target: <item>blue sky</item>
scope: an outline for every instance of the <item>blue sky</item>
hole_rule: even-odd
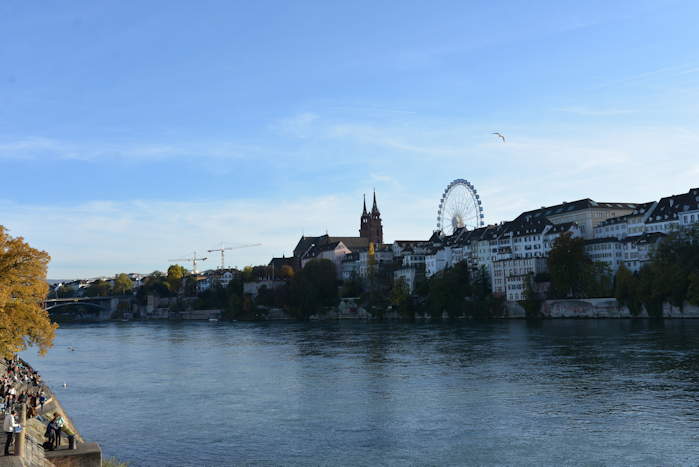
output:
[[[261,242],[261,247],[240,250],[230,257],[230,265],[266,263],[271,255],[290,254],[300,234],[356,235],[362,194],[376,188],[384,220],[386,240],[427,237],[434,227],[437,205],[443,188],[454,178],[468,178],[480,190],[489,223],[509,219],[526,209],[586,197],[604,201],[648,201],[699,185],[699,41],[697,1],[449,2],[232,2],[45,2],[5,1],[0,8],[0,223],[52,255],[49,277],[62,278],[166,269],[167,259],[229,243]],[[504,144],[490,133],[500,130],[508,139]]]

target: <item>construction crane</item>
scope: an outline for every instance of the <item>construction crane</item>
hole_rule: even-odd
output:
[[[250,247],[261,246],[260,242],[255,244],[248,244],[230,247],[224,247],[222,243],[221,248],[206,250],[210,253],[216,252],[220,252],[221,258],[221,264],[220,269],[225,269],[225,251]]]
[[[192,273],[196,274],[198,273],[197,268],[197,262],[205,261],[209,258],[205,257],[197,257],[196,251],[194,251],[193,256],[189,258],[170,259],[167,261],[171,262],[175,262],[182,261],[192,262]]]

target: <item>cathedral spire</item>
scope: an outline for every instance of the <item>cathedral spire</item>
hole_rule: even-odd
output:
[[[383,244],[383,231],[381,218],[376,199],[376,194],[374,189],[373,196],[373,205],[370,215],[367,211],[366,204],[366,194],[364,194],[363,213],[360,222],[360,238],[364,238],[366,239],[375,246]]]

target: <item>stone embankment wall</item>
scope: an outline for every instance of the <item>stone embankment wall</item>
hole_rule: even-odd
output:
[[[540,310],[543,318],[580,318],[593,319],[616,318],[650,318],[644,308],[639,315],[633,315],[627,307],[619,307],[615,298],[601,298],[599,299],[585,299],[551,300],[544,301]],[[323,312],[311,316],[310,320],[369,320],[376,319],[368,311],[359,305],[357,299],[342,299],[337,307],[329,308]],[[663,318],[699,318],[699,307],[686,303],[682,308],[664,304],[663,309]],[[506,311],[504,319],[526,319],[526,313],[523,307],[517,302],[505,302]],[[266,320],[293,320],[293,317],[280,308],[269,308],[264,311]],[[386,320],[401,319],[398,313],[389,309],[384,312],[382,319]],[[432,318],[426,313],[416,313],[415,320],[429,320]],[[449,319],[445,312],[441,318]]]
[[[541,315],[546,318],[649,318],[648,314],[644,308],[638,315],[633,315],[627,307],[620,307],[616,299],[612,298],[603,298],[599,299],[580,299],[558,300],[546,300],[541,307]],[[682,307],[675,307],[666,302],[663,307],[663,318],[699,318],[699,307],[687,303]],[[508,303],[508,317],[521,318],[525,316],[523,308],[515,303]]]

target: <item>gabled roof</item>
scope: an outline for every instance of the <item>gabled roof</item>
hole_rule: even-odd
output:
[[[283,266],[286,265],[291,266],[293,267],[295,263],[293,257],[275,257],[270,260],[270,261],[268,265],[274,267],[275,269],[279,269]]]
[[[360,248],[367,248],[369,245],[369,239],[364,237],[328,237],[328,242],[342,242],[348,249],[352,250]]]
[[[693,188],[684,194],[668,196],[660,199],[650,215],[646,221],[646,223],[650,224],[676,220],[678,219],[681,212],[691,211],[699,209],[699,188]]]
[[[362,237],[332,237],[326,234],[326,235],[311,237],[302,236],[294,250],[295,256],[301,257],[310,253],[311,248],[315,248],[324,247],[329,244],[336,244],[341,241],[347,248],[353,251],[357,249],[367,248],[369,244],[368,238]]]
[[[501,235],[505,235],[510,234],[514,237],[541,234],[549,226],[553,225],[549,220],[542,216],[520,216],[513,221],[504,223],[502,227]]]
[[[606,226],[619,224],[628,222],[628,220],[634,217],[639,216],[645,215],[653,206],[655,202],[640,203],[632,212],[628,214],[607,219],[599,223],[596,227],[602,227]]]
[[[527,216],[542,216],[549,217],[587,209],[597,208],[608,209],[635,209],[638,205],[637,203],[603,202],[597,202],[589,198],[585,198],[571,202],[564,202],[560,204],[529,211],[523,213],[518,217]]]

